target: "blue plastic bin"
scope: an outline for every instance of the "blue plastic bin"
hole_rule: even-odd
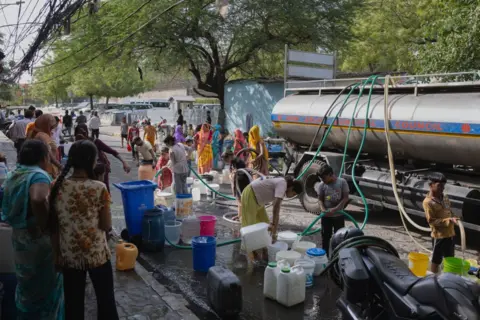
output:
[[[147,180],[142,180],[138,181],[133,181],[115,184],[112,184],[121,191],[126,224],[128,231],[130,237],[142,234],[142,221],[145,210],[154,208],[154,191],[157,187],[157,184]]]
[[[199,236],[197,237],[193,237],[191,245],[192,245],[193,263],[193,270],[203,272],[208,272],[209,268],[215,265],[216,251],[216,238],[211,236]]]

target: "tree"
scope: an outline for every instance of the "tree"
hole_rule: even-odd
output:
[[[163,73],[188,72],[196,79],[197,85],[195,91],[200,95],[217,97],[223,107],[224,101],[224,86],[231,76],[255,67],[251,62],[259,59],[266,61],[269,54],[271,58],[278,59],[278,54],[283,52],[284,45],[296,46],[307,44],[315,48],[319,47],[329,50],[334,50],[348,37],[350,18],[355,7],[363,1],[349,0],[243,0],[231,1],[226,19],[218,13],[213,0],[185,1],[149,24],[106,54],[113,59],[128,56],[129,60],[136,61]],[[152,1],[141,10],[136,9],[146,4],[143,0],[109,0],[108,9],[101,9],[94,19],[82,19],[79,24],[87,25],[83,27],[72,25],[72,32],[79,40],[71,41],[69,48],[70,52],[80,44],[90,43],[94,38],[100,41],[101,45],[92,45],[87,52],[94,53],[116,43],[159,14],[173,2],[168,0]],[[136,11],[134,17],[124,23],[117,25],[123,19]],[[220,123],[224,122],[224,113],[221,112]],[[115,25],[114,31],[109,29]]]
[[[357,12],[352,28],[353,37],[341,52],[342,66],[343,71],[407,71],[411,73],[430,73],[467,71],[480,69],[480,54],[477,49],[480,44],[480,30],[478,25],[480,10],[480,0],[460,1],[428,0],[369,0],[365,6]]]
[[[59,100],[64,100],[68,98],[68,88],[71,84],[72,79],[70,74],[62,77],[56,77],[66,65],[63,64],[58,64],[51,67],[36,69],[34,73],[33,96],[39,99],[50,102],[53,101],[58,108]],[[43,64],[44,65],[52,63],[54,60],[51,58],[47,58]]]
[[[345,71],[366,71],[370,72],[389,71],[413,71],[415,67],[415,51],[419,42],[423,42],[422,37],[421,21],[416,8],[422,0],[406,0],[402,1],[392,0],[368,0],[364,6],[356,12],[354,21],[352,25],[352,38],[343,49],[340,54],[341,64],[341,69]]]

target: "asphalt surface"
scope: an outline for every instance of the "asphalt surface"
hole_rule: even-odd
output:
[[[243,290],[243,311],[239,318],[247,320],[294,319],[340,319],[335,302],[340,293],[334,283],[327,278],[315,278],[314,288],[308,289],[305,303],[291,308],[286,308],[272,301],[263,298],[263,267],[256,267],[248,264],[246,258],[240,251],[239,245],[230,245],[217,248],[216,264],[231,269],[240,279]],[[206,275],[194,272],[192,266],[192,255],[190,250],[166,248],[163,253],[142,253],[140,261],[145,268],[153,273],[154,277],[171,291],[183,295],[189,303],[188,307],[201,319],[218,319],[215,313],[208,305],[206,295],[207,290]],[[397,212],[385,210],[381,212],[372,210],[364,230],[366,234],[380,237],[392,243],[399,252],[402,259],[406,260],[409,252],[418,250],[405,231]],[[217,242],[238,237],[238,226],[226,221],[222,218],[225,213],[237,211],[233,201],[210,201],[204,200],[195,207],[196,215],[209,214],[217,216]],[[301,231],[310,224],[314,216],[304,211],[297,199],[283,204],[281,213],[280,230]],[[123,157],[132,164],[132,173],[125,174],[119,161],[112,158],[112,172],[110,178],[111,183],[123,182],[136,179],[136,167],[126,149],[119,149],[120,138],[101,135],[102,140],[120,151]],[[114,229],[119,232],[125,227],[121,195],[119,191],[112,187],[112,209]],[[478,257],[479,237],[474,234],[467,233],[469,248],[466,253],[467,258]],[[413,237],[425,247],[431,248],[431,237],[427,234],[410,229]],[[359,223],[364,219],[363,208],[351,204],[347,209]],[[321,240],[319,236],[306,237],[306,241],[312,241],[321,246]],[[422,219],[414,218],[417,223],[425,223]],[[223,186],[222,191],[229,191],[228,186]],[[347,225],[354,225],[347,221]]]

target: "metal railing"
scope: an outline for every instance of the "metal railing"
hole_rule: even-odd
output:
[[[440,73],[413,75],[403,75],[389,76],[393,83],[394,84],[389,85],[390,88],[414,88],[414,89],[423,87],[436,86],[465,86],[480,85],[480,71],[476,70],[477,71],[448,73]],[[324,80],[305,80],[285,81],[285,92],[300,91],[313,91],[325,89],[341,89],[348,85],[361,82],[366,80],[369,78],[336,78],[338,79]],[[375,85],[384,84],[385,76],[378,77]],[[369,88],[370,84],[365,87]]]

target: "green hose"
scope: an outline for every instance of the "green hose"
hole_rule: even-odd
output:
[[[220,247],[232,244],[241,242],[241,238],[236,238],[238,239],[234,239],[226,241],[219,243],[216,244],[216,247]],[[192,248],[192,246],[184,246],[173,244],[165,235],[165,239],[169,244],[171,246],[178,249],[191,250]]]
[[[322,140],[315,154],[309,164],[299,175],[296,179],[300,179],[309,169],[319,154],[329,134],[332,129],[336,119],[337,119],[347,103],[349,98],[355,89],[362,85],[362,88],[359,93],[349,126],[346,139],[346,144],[344,150],[342,165],[339,177],[343,172],[350,133],[352,128],[356,110],[361,97],[367,84],[371,81],[371,87],[369,93],[364,127],[362,139],[360,146],[353,164],[352,173],[352,177],[353,183],[363,202],[365,209],[365,217],[362,225],[360,228],[353,217],[343,210],[338,212],[342,214],[352,221],[357,228],[363,230],[368,220],[369,215],[368,206],[364,195],[355,179],[355,168],[358,161],[364,145],[367,131],[370,105],[373,88],[378,76],[372,76],[360,84],[355,84],[348,94],[332,122],[323,136]],[[298,235],[303,236],[307,236],[315,234],[321,231],[321,227],[311,231],[310,230],[325,214],[323,211],[303,232]],[[215,190],[208,185],[195,170],[189,167],[196,177],[211,191],[229,200],[236,200],[236,198],[226,195]],[[216,245],[221,246],[239,242],[242,239],[234,239]],[[171,246],[181,249],[191,249],[191,246],[180,246],[172,244],[167,240]]]

